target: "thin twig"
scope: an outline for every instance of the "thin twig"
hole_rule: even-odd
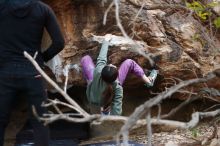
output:
[[[182,103],[180,105],[173,109],[167,114],[161,116],[162,119],[164,119],[172,116],[185,106],[194,101],[200,98],[197,96],[193,96],[195,97],[189,98]]]
[[[152,142],[152,133],[151,120],[151,115],[150,110],[149,110],[146,117],[147,125],[147,139],[148,143],[147,141],[147,146],[151,146],[152,144],[151,140]]]
[[[75,109],[77,108],[71,105],[60,101],[56,99],[54,100],[49,99],[47,100],[51,103],[44,103],[43,105],[44,107],[48,107],[52,105],[53,104],[61,105],[69,108],[75,111],[78,111]]]
[[[67,76],[65,78],[64,88],[64,92],[67,93],[67,88],[69,76],[67,73]]]
[[[120,131],[117,137],[118,140],[121,134],[122,136],[125,131],[127,133],[129,130],[136,122],[142,115],[149,111],[149,110],[152,106],[156,105],[163,100],[170,96],[177,91],[183,87],[193,84],[198,83],[205,82],[216,77],[215,74],[211,73],[205,77],[203,78],[193,79],[186,81],[181,82],[178,84],[172,87],[168,90],[163,92],[155,97],[147,101],[143,104],[136,108],[134,112],[129,116],[129,118],[123,126]]]
[[[39,72],[46,80],[47,81],[63,96],[69,103],[76,107],[77,112],[78,112],[84,116],[85,117],[89,117],[89,114],[80,107],[74,100],[59,87],[51,78],[50,80],[50,77],[44,72],[33,58],[34,57],[32,57],[25,51],[24,50],[24,55],[30,62],[31,60],[31,62]]]
[[[34,106],[32,108],[33,113],[38,120],[40,121],[44,121],[44,125],[47,125],[54,122],[58,120],[65,120],[70,122],[79,123],[89,122],[94,120],[100,118],[100,115],[91,115],[83,118],[81,117],[70,117],[69,115],[63,114],[47,114],[47,117],[40,117],[37,112]],[[80,116],[82,116],[81,114]]]
[[[111,8],[113,7],[114,3],[115,2],[111,2],[111,3],[107,9],[104,14],[103,21],[103,25],[106,25],[107,17],[108,14]]]
[[[161,115],[161,110],[162,112],[161,105],[162,104],[158,104],[157,106],[158,108],[158,112],[157,119],[160,119]]]
[[[130,38],[125,31],[121,23],[120,17],[119,14],[119,4],[120,0],[114,0],[115,8],[115,13],[117,24],[122,33],[125,38],[130,39]]]

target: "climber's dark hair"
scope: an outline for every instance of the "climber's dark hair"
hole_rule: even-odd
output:
[[[114,82],[117,78],[118,76],[118,72],[117,68],[109,65],[107,65],[102,69],[101,76],[102,78],[105,82],[110,83]]]

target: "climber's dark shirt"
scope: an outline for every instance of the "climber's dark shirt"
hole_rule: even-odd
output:
[[[37,73],[30,61],[25,58],[22,51],[26,51],[33,56],[37,50],[39,52],[36,61],[41,65],[51,59],[63,49],[64,45],[64,39],[60,30],[56,17],[54,13],[49,6],[38,0],[12,0],[0,3],[0,75],[16,74],[23,75],[31,75]],[[52,40],[52,44],[45,51],[41,53],[41,44],[44,27],[47,30]],[[17,71],[12,68],[19,66],[23,69]]]

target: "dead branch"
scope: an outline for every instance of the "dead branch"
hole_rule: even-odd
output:
[[[168,125],[177,128],[186,129],[195,127],[198,123],[193,121],[198,121],[203,118],[213,117],[219,115],[220,113],[220,109],[217,110],[209,112],[196,112],[192,114],[192,119],[188,122],[182,122],[170,120],[166,120],[162,119],[151,118],[151,120],[150,120],[152,125]],[[119,116],[101,116],[97,119],[93,120],[91,124],[94,125],[101,125],[103,122],[108,121],[120,121],[125,123],[129,121],[130,120],[129,117]],[[148,125],[146,119],[138,119],[133,127],[130,128],[133,129],[134,129]]]
[[[161,108],[161,104],[158,104],[157,106],[158,108],[158,112],[157,119],[160,119],[161,115],[161,110],[162,112]]]
[[[147,58],[149,61],[152,67],[154,65],[154,61],[149,57],[153,55],[150,53],[146,54],[142,49],[143,49],[143,46],[140,45],[134,41],[129,37],[124,29],[124,27],[122,26],[119,14],[119,6],[120,0],[114,0],[115,9],[115,13],[116,21],[117,25],[121,31],[124,37],[130,41],[133,45],[131,49],[132,50],[133,50],[143,56]],[[107,15],[110,10],[113,6],[113,3],[111,3],[105,13],[104,16],[103,24],[107,23],[106,22]]]
[[[214,88],[203,88],[199,91],[204,94],[205,98],[206,98],[219,103],[219,102],[220,101],[215,98],[212,97],[220,97],[220,93],[219,90],[218,90]]]
[[[219,106],[220,106],[220,104],[216,104],[212,106],[204,110],[204,111],[208,111]]]
[[[67,73],[67,76],[65,76],[64,89],[65,94],[67,92],[67,88],[69,76]]]
[[[167,125],[172,126],[178,128],[184,129],[193,128],[198,124],[200,119],[211,117],[216,117],[214,116],[220,115],[220,109],[217,110],[209,112],[196,112],[192,114],[192,119],[188,122],[182,122],[170,120],[164,120],[152,118],[151,121],[152,125]],[[137,128],[138,126],[142,126],[147,124],[147,121],[143,119],[144,120],[139,120],[135,121],[137,122],[135,126],[130,129],[134,128]],[[125,124],[130,121],[129,117],[125,122]]]
[[[119,14],[119,4],[120,0],[114,0],[115,9],[115,13],[117,24],[122,33],[124,37],[130,39],[130,38],[125,31],[121,23],[120,17]]]
[[[68,102],[75,107],[77,107],[74,109],[78,110],[76,111],[83,115],[83,117],[88,118],[89,116],[89,114],[80,107],[74,100],[59,87],[51,78],[50,80],[50,77],[44,72],[33,58],[33,57],[29,55],[26,51],[24,51],[24,55],[30,62],[31,60],[31,62],[39,72],[46,80],[47,81],[63,96],[67,101]]]
[[[110,10],[114,5],[114,2],[111,2],[111,3],[105,12],[103,19],[103,25],[107,24],[106,23],[107,17]]]
[[[200,98],[201,97],[196,96],[192,96],[194,97],[191,97],[186,100],[178,106],[170,111],[169,113],[161,116],[162,119],[165,119],[172,116],[185,106],[194,101]]]
[[[207,77],[201,78],[193,79],[186,81],[181,82],[175,86],[172,87],[153,98],[147,101],[143,104],[135,109],[135,110],[129,117],[129,118],[121,129],[118,135],[117,134],[117,139],[119,139],[120,135],[123,135],[123,133],[128,133],[129,129],[134,125],[141,116],[148,112],[150,108],[156,105],[164,99],[168,98],[169,97],[174,93],[183,87],[193,84],[198,83],[205,82],[217,76],[213,73],[211,73],[206,76]],[[198,123],[198,122],[196,119],[199,115],[200,114],[194,114],[192,118],[196,120],[191,121],[189,125],[191,126],[192,125]],[[126,139],[123,139],[123,141],[125,140],[126,142]]]
[[[202,92],[207,94],[211,96],[218,97],[220,97],[220,91],[214,88],[202,88],[201,91]]]
[[[36,107],[32,107],[33,113],[39,121],[44,121],[44,125],[47,125],[54,122],[58,120],[65,120],[71,122],[78,123],[82,123],[86,122],[91,121],[100,117],[100,115],[91,115],[86,117],[82,117],[82,115],[81,115],[78,117],[70,117],[70,115],[66,114],[46,114],[47,117],[43,117],[39,116],[35,108]]]
[[[135,26],[136,20],[140,14],[143,9],[143,8],[145,5],[145,3],[143,3],[141,7],[135,17],[133,21],[132,19],[132,22],[128,25],[132,25],[130,24],[134,25],[132,27],[132,34],[131,38],[135,37],[134,36],[134,35],[137,36],[138,39],[142,39],[136,34],[135,30]]]
[[[56,104],[52,103],[52,105],[57,112],[59,114],[63,114],[63,113],[58,107]]]
[[[57,105],[61,105],[69,108],[75,111],[78,111],[75,109],[77,108],[71,105],[60,101],[56,99],[54,100],[48,99],[49,103],[45,103],[41,106],[45,107],[49,108],[48,107],[53,105],[53,104]]]
[[[151,114],[150,110],[149,110],[146,117],[147,125],[147,141],[148,141],[147,145],[150,146],[152,145],[152,141],[151,143],[152,139],[152,133],[151,120]]]

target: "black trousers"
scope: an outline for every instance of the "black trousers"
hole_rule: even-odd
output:
[[[21,94],[25,96],[28,102],[29,110],[31,116],[30,119],[32,126],[34,130],[34,136],[35,146],[48,146],[49,140],[49,131],[47,127],[46,127],[33,116],[31,106],[35,106],[36,109],[38,114],[41,115],[46,112],[46,108],[41,107],[42,102],[47,98],[46,90],[45,90],[44,86],[44,82],[42,78],[43,77],[25,76],[27,77],[12,76],[8,76],[4,77],[0,76],[0,146],[3,146],[4,140],[5,129],[9,121],[10,113],[12,109],[13,103],[14,102],[19,99],[17,95]]]

